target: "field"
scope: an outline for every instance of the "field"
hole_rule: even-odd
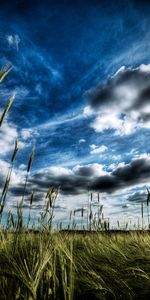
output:
[[[23,183],[23,194],[19,203],[17,202],[17,210],[15,215],[10,209],[4,223],[3,220],[7,197],[9,194],[9,187],[14,165],[19,147],[17,139],[16,141],[9,168],[1,190],[0,211],[0,300],[78,300],[82,299],[87,300],[92,300],[96,299],[107,300],[120,299],[124,300],[135,299],[149,299],[150,291],[150,247],[149,220],[149,213],[150,191],[147,189],[147,227],[145,227],[144,212],[144,203],[141,201],[141,216],[138,220],[138,224],[133,225],[134,229],[139,229],[132,231],[128,230],[130,224],[126,223],[122,231],[119,222],[116,218],[117,230],[113,231],[110,227],[109,219],[104,217],[103,208],[99,200],[99,192],[97,195],[97,211],[93,213],[93,196],[92,191],[88,199],[87,209],[81,208],[70,212],[69,224],[63,232],[61,224],[57,227],[56,233],[53,229],[52,223],[54,216],[55,202],[59,192],[58,188],[50,187],[45,196],[46,201],[40,216],[38,226],[32,227],[33,223],[31,219],[32,205],[34,201],[34,192],[27,198],[28,202],[28,215],[26,221],[24,220],[23,211],[30,171],[34,157],[34,147],[30,155],[27,166],[25,179]],[[14,100],[15,95],[12,95],[3,112],[0,119],[0,127],[1,127]],[[0,71],[0,83],[4,79],[11,70],[11,66],[8,66]],[[81,231],[77,230],[75,216],[76,212],[81,214]]]
[[[12,233],[1,231],[0,236],[0,290],[1,300],[8,299],[24,299],[28,300],[35,299],[41,300],[52,299],[65,299],[65,300],[78,299],[148,299],[150,292],[150,236],[148,232],[110,233],[77,233],[61,232],[53,233],[45,230],[42,232],[24,232]]]

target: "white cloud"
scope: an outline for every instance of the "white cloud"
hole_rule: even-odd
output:
[[[24,170],[26,170],[27,166],[24,164],[20,164],[19,169]]]
[[[105,145],[97,146],[93,144],[94,145],[90,145],[90,148],[93,149],[89,152],[92,154],[100,154],[104,152],[108,149]]]
[[[142,154],[138,153],[135,153],[133,156],[132,160],[140,159],[144,159],[142,158],[149,160],[150,158],[150,154],[148,153],[140,153]]]
[[[74,176],[74,178],[80,176],[86,177],[90,177],[94,178],[95,177],[105,175],[109,173],[104,170],[105,168],[105,166],[101,164],[95,163],[91,163],[93,164],[77,165],[71,169],[62,167],[54,166],[39,170],[37,173],[42,175],[43,179],[47,177],[54,178],[66,176],[69,180],[69,177]]]
[[[75,121],[81,120],[83,118],[83,114],[80,114],[78,113],[74,115],[70,114],[67,114],[62,117],[55,118],[51,121],[46,122],[39,125],[34,128],[35,129],[38,131],[43,130],[49,129],[49,130],[64,124],[71,123]]]
[[[23,130],[22,128],[21,134],[21,138],[24,140],[26,140],[32,137],[33,131],[32,129],[24,128]]]
[[[7,41],[9,46],[16,49],[18,52],[19,48],[19,44],[21,40],[18,34],[13,35],[11,34],[9,35],[7,35],[6,38]]]
[[[96,131],[94,132],[103,132],[103,131],[112,129],[114,130],[114,134],[117,135],[123,136],[124,135],[128,135],[134,132],[137,128],[138,127],[142,127],[142,123],[137,123],[137,118],[138,120],[139,115],[132,113],[129,114],[121,117],[121,114],[114,110],[112,114],[110,110],[110,112],[106,112],[100,113],[96,116],[95,120],[91,122],[90,126]]]
[[[38,134],[37,133],[35,130],[24,128],[20,131],[18,130],[17,126],[13,123],[8,121],[7,118],[4,121],[0,130],[0,156],[3,157],[7,156],[8,153],[12,153],[13,152],[16,140],[18,140],[19,146],[19,150],[23,149],[23,148],[27,147],[32,143],[33,145],[33,137]],[[31,142],[27,141],[30,137],[30,141]]]
[[[125,162],[120,162],[118,163],[113,163],[108,166],[109,170],[113,171],[118,168],[124,167],[125,166]]]
[[[1,177],[4,178],[5,178],[6,175],[8,171],[9,167],[9,163],[1,159],[0,158],[0,163]]]
[[[20,169],[18,173],[18,170],[14,168],[13,168],[11,176],[11,186],[14,186],[15,187],[20,184],[24,182],[25,178],[26,171],[24,171]],[[0,159],[0,168],[1,172],[0,175],[0,179],[5,181],[10,165],[9,163],[2,159]]]
[[[84,139],[80,139],[79,142],[79,144],[84,143],[87,141]]]
[[[92,115],[93,115],[94,112],[93,111],[91,107],[90,106],[86,106],[83,111],[83,117],[88,117]]]
[[[52,175],[55,177],[56,176],[57,178],[57,176],[72,175],[73,173],[71,170],[66,168],[53,166],[54,167],[50,167],[43,170],[43,175],[51,174]]]
[[[149,101],[150,97],[150,64],[146,65],[143,64],[138,67],[134,69],[130,68],[122,67],[102,86],[98,86],[94,89],[92,89],[86,93],[87,97],[91,100],[91,106],[87,106],[84,113],[86,117],[92,114],[95,116],[94,122],[93,120],[90,125],[96,132],[102,132],[106,130],[112,129],[114,130],[114,134],[123,136],[131,134],[139,128],[150,128],[150,105]]]
[[[98,147],[94,144],[93,144],[91,145],[90,146],[91,149],[96,149]]]
[[[118,115],[110,113],[105,113],[101,114],[98,116],[96,118],[91,124],[91,127],[97,132],[103,132],[105,130],[111,129],[115,129],[117,132],[120,129],[122,129],[123,123],[123,121],[118,118]]]
[[[144,65],[146,64],[141,64],[139,68],[140,71],[144,73],[149,73],[150,75],[150,64]],[[138,69],[138,68],[137,67],[137,69]]]
[[[5,119],[5,121],[2,126],[0,133],[0,155],[4,156],[8,153],[12,151],[14,148],[16,138],[17,140],[18,138],[18,134],[17,129],[12,123],[8,123]]]
[[[113,77],[114,77],[119,74],[119,73],[124,72],[124,71],[126,67],[125,66],[121,66],[116,72]]]

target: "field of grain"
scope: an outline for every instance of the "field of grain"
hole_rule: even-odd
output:
[[[148,299],[150,292],[150,236],[148,232],[120,233],[116,234],[98,233],[92,234],[66,233],[51,233],[47,231],[39,232],[28,232],[10,233],[1,231],[0,236],[0,290],[1,300],[8,299],[24,299],[28,300],[35,299],[39,300],[58,299],[72,300],[73,299]]]

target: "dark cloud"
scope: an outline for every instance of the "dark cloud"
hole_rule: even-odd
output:
[[[106,176],[100,177],[93,182],[92,187],[92,188],[105,192],[111,193],[123,188],[133,187],[138,184],[143,184],[147,182],[150,177],[150,161],[146,159],[138,159],[133,161],[129,164],[122,167],[120,167],[115,170],[108,176]]]
[[[12,192],[13,196],[19,197],[20,195],[20,197],[23,196],[24,190],[24,185],[21,184],[17,187],[11,187],[9,190],[11,194]],[[28,190],[28,186],[25,191],[25,196],[29,196],[31,193],[29,189]]]
[[[66,174],[59,174],[59,169],[52,172],[52,170],[48,170],[44,173],[40,172],[33,175],[29,180],[27,189],[26,196],[29,200],[30,191],[34,190],[36,193],[36,197],[37,201],[42,200],[43,195],[47,191],[50,186],[59,187],[62,194],[69,195],[76,195],[85,193],[89,190],[111,193],[118,191],[122,189],[126,189],[129,187],[133,187],[139,184],[147,184],[150,177],[150,160],[145,158],[144,158],[134,160],[129,164],[117,168],[110,173],[102,174],[105,173],[101,171],[101,175],[98,171],[101,167],[97,165],[97,174],[95,173],[91,178],[91,174],[93,174],[93,165],[89,165],[83,168],[78,167],[78,171],[74,169]],[[23,186],[16,188],[11,188],[11,192],[14,196],[18,196],[22,195],[23,191]],[[84,170],[87,172],[81,172]]]
[[[150,113],[144,112],[146,113],[141,113],[139,117],[138,118],[139,122],[141,122],[148,123],[146,122],[150,121]]]
[[[104,192],[112,193],[119,189],[119,187],[120,189],[122,184],[119,179],[111,174],[109,175],[103,176],[95,179],[90,185],[91,189],[94,190]]]
[[[95,175],[95,170],[91,167],[87,166],[83,166],[83,167],[78,168],[75,173],[77,174],[75,175],[86,177],[91,177]]]
[[[126,165],[115,170],[112,174],[114,176],[121,180],[123,182],[133,184],[137,182],[141,182],[139,181],[143,179],[148,179],[150,175],[150,161],[143,158],[144,159],[139,159],[132,161],[130,165]]]
[[[58,187],[60,187],[61,192],[65,194],[78,194],[82,193],[86,191],[88,187],[88,181],[86,176],[84,177],[85,176],[82,177],[74,174],[72,175],[66,175],[56,176],[47,173],[45,176],[43,176],[42,180],[39,180],[39,177],[41,177],[41,174],[35,174],[33,178],[30,181],[30,185],[34,184],[35,188],[38,187],[46,190],[47,189],[51,186]]]

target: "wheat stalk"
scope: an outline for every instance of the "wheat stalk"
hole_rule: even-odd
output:
[[[9,100],[9,101],[6,107],[1,116],[0,121],[0,128],[2,126],[4,119],[6,116],[9,110],[12,105],[13,102],[15,98],[15,94],[13,94]]]
[[[9,74],[13,67],[8,64],[0,70],[0,84],[4,79],[8,74]]]

